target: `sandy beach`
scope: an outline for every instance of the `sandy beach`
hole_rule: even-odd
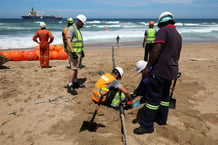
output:
[[[10,61],[4,64],[5,68],[0,70],[0,144],[3,145],[122,145],[121,123],[119,112],[101,105],[95,121],[105,127],[99,127],[96,132],[91,132],[87,131],[79,132],[82,123],[86,120],[90,120],[94,111],[96,106],[91,100],[91,95],[93,87],[99,76],[99,72],[111,72],[112,66],[111,48],[97,49],[92,48],[84,50],[86,55],[83,62],[86,67],[79,70],[79,78],[88,78],[85,83],[86,87],[78,89],[78,95],[74,96],[70,95],[64,87],[68,82],[68,60],[50,60],[51,69],[41,69],[39,65],[39,61]],[[196,43],[194,44],[183,44],[180,61],[180,71],[183,75],[178,79],[174,93],[174,97],[177,101],[176,109],[170,109],[167,126],[161,126],[155,124],[155,130],[153,134],[135,135],[132,130],[140,125],[132,123],[136,116],[138,111],[143,105],[125,111],[125,118],[128,140],[129,145],[218,145],[218,78],[218,43]],[[116,66],[121,66],[125,72],[121,83],[131,92],[137,87],[141,76],[135,73],[135,63],[144,57],[144,48],[135,47],[121,48],[115,48],[115,58]]]

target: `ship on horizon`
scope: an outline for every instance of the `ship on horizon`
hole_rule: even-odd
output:
[[[33,7],[30,12],[29,11],[28,15],[24,16],[21,16],[23,20],[24,19],[42,19],[49,20],[62,19],[62,17],[61,16],[53,15],[38,15],[36,11],[35,11]]]

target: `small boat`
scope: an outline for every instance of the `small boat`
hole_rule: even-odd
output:
[[[33,7],[30,12],[29,11],[28,15],[24,16],[21,16],[23,20],[24,19],[42,19],[49,20],[62,19],[62,17],[61,16],[53,15],[38,15],[36,11],[35,11]]]

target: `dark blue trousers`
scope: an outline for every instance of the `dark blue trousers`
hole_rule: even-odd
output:
[[[161,125],[162,125],[166,124],[168,115],[169,107],[169,103],[170,99],[169,97],[171,82],[173,81],[163,79],[153,74],[150,74],[148,77],[148,81],[146,87],[146,93],[145,98],[146,96],[146,102],[144,112],[142,117],[140,121],[139,122],[141,126],[147,129],[150,129],[154,127],[154,122],[156,122]]]

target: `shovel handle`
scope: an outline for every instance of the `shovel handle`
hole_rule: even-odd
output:
[[[99,102],[98,102],[93,115],[91,120],[89,121],[92,122],[93,122],[96,115],[99,109],[101,103],[104,96],[108,94],[103,94],[105,95],[101,95]],[[100,93],[102,89],[104,90],[108,88],[102,88],[100,89]]]

